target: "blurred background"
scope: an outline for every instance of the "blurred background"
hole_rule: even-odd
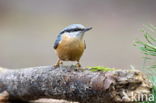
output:
[[[81,64],[84,66],[93,66],[97,65],[102,66],[113,67],[125,69],[130,68],[130,64],[139,69],[142,64],[143,60],[143,55],[137,48],[133,46],[133,41],[139,38],[139,39],[143,38],[143,33],[140,32],[140,30],[143,26],[143,24],[156,24],[156,0],[0,0],[0,66],[10,68],[22,68],[35,66],[48,65],[52,65],[56,62],[57,58],[53,49],[53,44],[59,31],[65,27],[71,24],[77,23],[85,25],[87,27],[93,27],[93,29],[86,33],[85,37],[87,48],[83,55],[81,59]]]

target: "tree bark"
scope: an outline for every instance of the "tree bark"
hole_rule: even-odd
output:
[[[41,98],[45,98],[62,99],[70,101],[76,101],[82,103],[116,103],[121,102],[123,103],[134,102],[134,98],[141,94],[145,94],[149,95],[151,91],[152,86],[148,79],[145,76],[145,75],[140,72],[136,70],[119,70],[104,72],[99,71],[97,72],[92,72],[88,69],[82,70],[77,70],[76,67],[72,66],[71,67],[65,66],[59,68],[55,68],[50,66],[42,66],[40,67],[36,67],[14,70],[6,69],[0,70],[0,93],[5,92],[7,92],[9,96],[9,100],[35,100]],[[132,96],[134,95],[135,97]]]

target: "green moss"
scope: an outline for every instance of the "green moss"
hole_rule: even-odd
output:
[[[87,68],[91,69],[89,70],[94,72],[97,71],[106,71],[104,72],[109,71],[117,70],[115,68],[111,68],[105,67],[97,66],[89,67],[91,66],[87,67]]]

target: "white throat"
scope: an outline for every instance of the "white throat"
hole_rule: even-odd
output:
[[[68,36],[70,38],[77,38],[81,40],[83,39],[84,33],[85,32],[70,32],[68,33],[62,34]]]

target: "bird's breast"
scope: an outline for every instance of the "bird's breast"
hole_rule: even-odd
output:
[[[67,36],[63,36],[61,41],[58,46],[56,50],[58,55],[61,60],[74,61],[79,60],[83,53],[85,46],[84,41],[81,40],[77,38],[72,38]]]

